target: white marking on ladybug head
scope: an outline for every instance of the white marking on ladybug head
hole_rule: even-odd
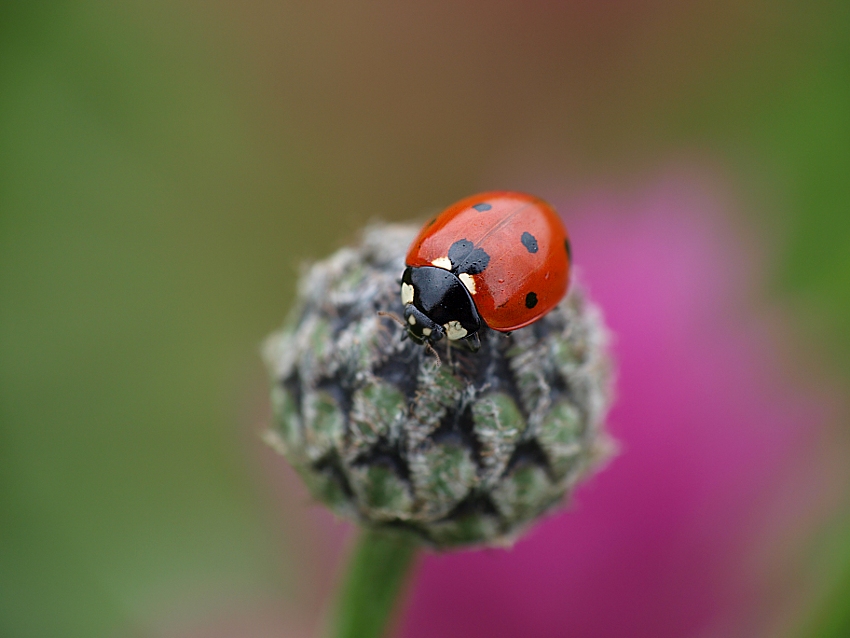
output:
[[[414,325],[416,324],[416,320],[414,316],[412,315],[411,314],[408,318],[408,322],[410,325]]]
[[[455,320],[456,321],[451,321],[444,325],[448,339],[451,340],[458,340],[467,336],[467,330],[461,326],[460,322]]]
[[[466,273],[462,273],[458,276],[460,280],[471,294],[474,295],[476,294],[476,285],[474,279],[470,274]]]
[[[401,300],[404,305],[408,305],[413,303],[414,297],[414,289],[412,285],[406,283],[402,283],[401,288]]]
[[[425,336],[430,336],[432,332],[433,331],[429,328],[426,327],[422,329],[422,334]]]
[[[447,270],[452,270],[452,264],[451,260],[447,257],[440,257],[435,259],[431,262],[433,266]]]

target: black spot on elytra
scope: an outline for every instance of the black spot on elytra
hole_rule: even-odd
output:
[[[538,253],[538,243],[535,237],[530,233],[526,231],[522,234],[521,239],[522,243],[528,251],[530,253]]]
[[[452,244],[448,252],[448,257],[452,264],[452,272],[457,273],[467,273],[473,275],[481,274],[489,263],[490,257],[482,248],[475,248],[473,243],[466,239],[461,239]]]
[[[490,204],[486,203],[480,203],[473,206],[471,207],[474,209],[480,212],[489,211],[492,207]]]
[[[567,256],[570,263],[572,263],[571,245],[569,239],[565,239],[564,243]]]
[[[525,300],[525,304],[528,309],[532,309],[537,305],[538,301],[537,295],[533,292],[529,292],[526,296]]]
[[[453,265],[461,263],[470,253],[474,249],[474,244],[470,241],[466,239],[462,239],[453,243],[448,252],[448,256]]]

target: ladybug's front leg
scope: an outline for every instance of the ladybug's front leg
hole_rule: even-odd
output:
[[[471,334],[467,337],[461,340],[461,341],[467,349],[473,353],[479,352],[480,346],[480,340],[479,336],[477,332]]]

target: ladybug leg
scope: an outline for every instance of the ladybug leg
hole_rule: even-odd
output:
[[[467,349],[473,353],[479,352],[481,342],[479,336],[477,332],[470,335],[462,340]]]

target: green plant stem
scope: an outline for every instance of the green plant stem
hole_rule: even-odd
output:
[[[418,539],[409,532],[378,530],[364,528],[353,553],[345,579],[339,592],[331,633],[331,638],[379,638],[383,636],[419,546]]]

